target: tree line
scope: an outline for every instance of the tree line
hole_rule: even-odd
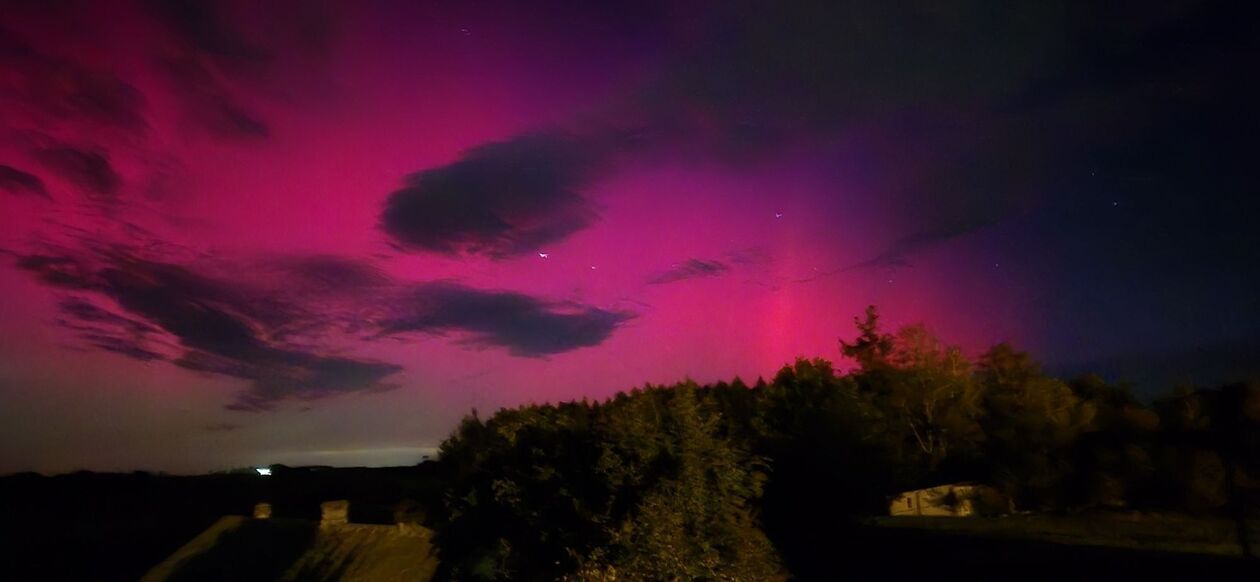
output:
[[[1236,384],[1213,389],[1185,387],[1147,405],[1126,388],[1089,375],[1066,381],[1047,375],[1032,357],[1003,342],[972,360],[919,324],[885,333],[873,306],[857,320],[857,338],[839,343],[842,354],[856,365],[842,375],[825,359],[797,359],[768,381],[646,386],[604,400],[521,406],[481,419],[474,410],[441,446],[439,466],[446,487],[443,500],[430,509],[443,576],[458,579],[776,580],[827,557],[828,542],[819,531],[844,532],[859,517],[885,513],[890,494],[923,486],[965,480],[985,482],[1009,496],[1017,510],[1058,512],[1121,507],[1242,516],[1257,510],[1250,499],[1260,473],[1260,384]]]

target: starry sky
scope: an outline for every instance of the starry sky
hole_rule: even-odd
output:
[[[1256,29],[1230,2],[672,2],[484,1],[274,2],[5,0],[0,16],[0,472],[145,469],[187,473],[257,464],[407,465],[430,453],[464,413],[534,402],[603,397],[644,383],[765,377],[796,356],[839,358],[837,344],[867,304],[878,304],[889,326],[923,322],[972,355],[1001,340],[1028,349],[1057,374],[1096,369],[1150,397],[1180,381],[1212,382],[1257,372],[1260,326],[1256,173]]]

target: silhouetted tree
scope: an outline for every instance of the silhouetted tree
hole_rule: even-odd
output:
[[[975,478],[1001,487],[1023,507],[1053,510],[1105,506],[1140,506],[1202,512],[1229,510],[1237,517],[1242,547],[1249,547],[1244,521],[1260,458],[1260,387],[1244,384],[1219,390],[1185,389],[1157,402],[1154,411],[1137,400],[1126,386],[1086,375],[1067,382],[1048,376],[1030,355],[998,343],[973,362],[919,324],[889,334],[880,329],[878,311],[872,306],[856,322],[857,338],[840,342],[841,352],[858,366],[840,375],[826,359],[799,359],[750,387],[740,380],[701,387],[689,381],[670,387],[645,386],[596,403],[584,401],[501,410],[485,421],[473,412],[441,446],[440,470],[446,484],[445,503],[429,509],[426,522],[436,527],[442,577],[461,579],[697,579],[762,580],[786,577],[784,565],[803,578],[827,576],[834,568],[835,537],[814,536],[817,531],[841,531],[858,517],[886,511],[887,495],[914,486]]]
[[[853,318],[859,333],[855,341],[851,344],[841,340],[841,351],[843,355],[856,361],[863,371],[870,372],[876,371],[886,367],[888,357],[893,348],[893,338],[881,332],[878,321],[879,317],[878,310],[873,304],[866,308],[863,319]]]
[[[984,395],[983,403],[985,411],[982,424],[987,438],[983,463],[989,481],[1003,489],[1021,506],[1052,507],[1063,502],[1062,492],[1072,469],[1068,448],[1082,433],[1090,429],[1096,411],[1090,403],[1081,401],[1065,383],[1042,374],[1040,367],[1028,354],[1017,351],[1008,344],[1003,343],[995,346],[980,357],[977,372],[977,379]]]
[[[755,503],[764,481],[763,462],[721,435],[717,410],[703,407],[700,393],[691,382],[673,388],[636,390],[601,404],[574,403],[503,410],[484,423],[471,416],[442,447],[442,459],[453,479],[436,541],[442,556],[441,575],[458,579],[581,578],[762,580],[780,576],[776,554],[756,522]]]
[[[868,308],[866,321],[858,321],[859,338],[855,344],[844,344],[844,352],[858,359],[860,369],[853,377],[862,392],[870,398],[881,432],[889,438],[891,449],[903,467],[916,467],[931,473],[952,455],[958,459],[964,459],[977,453],[977,444],[985,439],[979,420],[982,414],[982,394],[971,373],[971,364],[956,347],[943,346],[931,332],[921,325],[904,327],[893,336],[883,335],[876,326],[878,318],[875,308]]]

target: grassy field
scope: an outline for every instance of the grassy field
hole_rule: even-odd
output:
[[[1227,556],[1241,555],[1235,523],[1224,519],[1199,518],[1172,514],[1117,513],[1079,516],[1019,515],[998,518],[900,517],[882,517],[870,519],[869,525],[892,530],[910,530],[945,533],[993,539],[1000,539],[1163,552],[1172,552]],[[1260,539],[1260,521],[1253,520],[1249,523],[1253,548]]]
[[[422,582],[431,579],[437,566],[437,561],[430,543],[431,531],[417,526],[404,531],[397,526],[350,524],[324,528],[312,521],[284,519],[257,520],[239,516],[225,516],[142,577],[141,582],[157,582],[171,580],[303,581],[322,580],[357,580],[377,582]]]
[[[49,477],[27,474],[0,478],[0,539],[6,543],[0,554],[0,580],[90,580],[94,582],[134,581],[226,515],[251,515],[255,502],[272,502],[275,517],[319,522],[321,501],[340,499],[351,500],[351,522],[392,524],[392,505],[403,499],[433,500],[442,486],[432,475],[433,463],[412,467],[384,468],[276,468],[272,477],[262,478],[254,473],[184,476],[79,473]],[[335,540],[350,548],[355,540]]]

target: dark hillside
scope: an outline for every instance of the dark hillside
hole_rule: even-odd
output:
[[[271,501],[276,516],[319,520],[319,502],[331,499],[352,499],[352,520],[361,523],[391,523],[393,507],[401,501],[435,493],[432,465],[414,467],[384,468],[275,468],[271,477],[261,477],[253,472],[199,476],[168,476],[143,473],[121,474],[77,473],[50,477],[23,474],[0,478],[0,511],[7,517],[0,525],[0,538],[7,540],[0,566],[16,580],[134,580],[225,515],[250,515],[255,502]]]

